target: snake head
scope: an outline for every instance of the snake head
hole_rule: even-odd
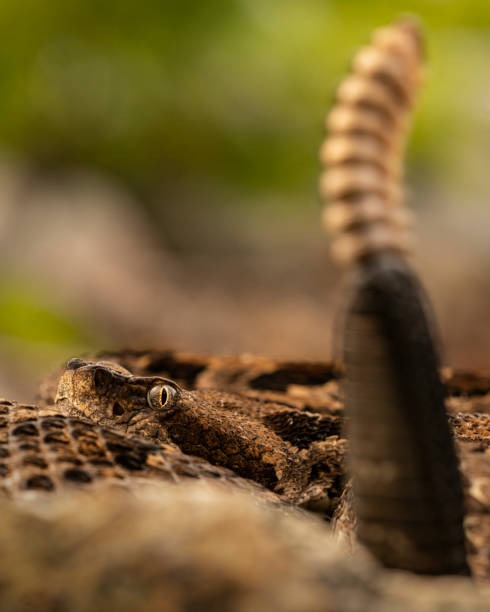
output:
[[[147,431],[151,431],[154,437],[160,437],[158,432],[161,428],[160,420],[177,409],[182,404],[184,392],[175,382],[161,377],[144,377],[136,376],[118,364],[110,362],[92,362],[74,358],[68,362],[59,381],[55,402],[58,409],[69,416],[84,417],[102,425],[119,426],[128,431],[145,435]]]

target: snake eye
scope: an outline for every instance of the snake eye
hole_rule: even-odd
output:
[[[154,410],[159,410],[171,407],[175,401],[178,395],[178,391],[170,385],[161,384],[153,387],[148,391],[147,400],[150,407]]]

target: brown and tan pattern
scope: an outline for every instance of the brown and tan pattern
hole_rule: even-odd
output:
[[[326,406],[326,413],[334,410],[339,391],[337,384],[342,372],[340,364],[317,361],[281,361],[262,356],[250,355],[228,356],[195,354],[167,349],[133,349],[129,348],[116,351],[103,351],[91,356],[86,357],[86,361],[105,361],[116,363],[137,376],[159,376],[172,380],[185,389],[213,389],[225,392],[244,392],[250,397],[258,397],[265,400],[282,401],[295,408],[307,406],[306,401],[313,402],[312,406],[320,410]],[[39,402],[44,405],[52,405],[56,395],[59,379],[65,368],[61,368],[44,379],[39,388]],[[306,400],[302,400],[302,390],[305,386],[308,392]],[[311,387],[316,387],[319,392],[315,397]],[[331,391],[327,386],[332,383]]]
[[[272,389],[247,389],[245,381],[240,383],[240,391],[228,391],[189,389],[188,393],[196,404],[207,427],[210,423],[209,410],[216,417],[219,428],[227,427],[231,430],[246,417],[250,426],[262,432],[264,426],[272,430],[268,440],[276,440],[282,448],[285,442],[299,451],[316,446],[322,448],[323,456],[318,465],[324,470],[311,469],[307,486],[296,500],[308,509],[320,511],[328,518],[335,512],[335,524],[340,531],[353,533],[355,519],[350,506],[343,501],[339,504],[344,476],[344,460],[347,444],[341,431],[343,419],[343,403],[338,371],[332,364],[300,362],[291,365],[259,357],[211,358],[154,350],[145,352],[128,350],[117,353],[105,353],[103,357],[137,369],[139,379],[148,376],[145,383],[151,385],[159,377],[169,377],[177,371],[186,371],[189,365],[198,361],[208,364],[199,373],[209,384],[214,380],[225,389],[236,389],[238,377],[243,381],[259,379],[265,388],[268,384]],[[472,410],[473,405],[479,407],[487,395],[490,403],[490,388],[483,387],[484,375],[459,373],[457,379],[449,369],[443,371],[446,386],[446,405],[456,441],[463,474],[467,513],[465,527],[469,550],[469,561],[475,576],[490,578],[490,425],[486,414],[479,414]],[[177,444],[186,446],[188,442],[185,437],[188,428],[182,427],[179,432],[184,436]],[[254,479],[258,476],[252,469],[244,467],[243,475]],[[454,401],[465,402],[464,412],[454,411]],[[199,380],[192,382],[197,386]]]
[[[13,602],[46,604],[46,609],[143,609],[211,609],[382,610],[488,609],[488,600],[464,579],[426,581],[381,570],[368,558],[344,557],[320,522],[311,522],[302,511],[281,513],[292,502],[332,518],[338,533],[352,534],[357,522],[359,538],[387,565],[426,573],[467,573],[464,535],[472,572],[477,578],[490,579],[489,379],[447,371],[445,399],[424,301],[414,276],[399,256],[409,249],[409,214],[401,208],[402,153],[408,118],[420,80],[421,40],[415,24],[405,20],[375,33],[371,44],[356,55],[353,74],[339,86],[336,105],[328,118],[329,136],[320,154],[327,168],[321,183],[322,196],[329,202],[324,219],[334,235],[334,256],[356,264],[357,281],[351,285],[353,299],[346,322],[346,418],[340,386],[341,368],[329,363],[281,362],[255,357],[202,357],[168,351],[126,351],[86,361],[76,359],[44,383],[39,394],[45,413],[5,403],[3,477],[5,492],[15,497],[53,490],[101,488],[96,483],[126,483],[127,491],[136,492],[142,482],[155,484],[155,497],[121,503],[116,493],[99,492],[87,498],[87,514],[81,518],[73,508],[79,498],[72,492],[56,511],[53,495],[44,495],[47,506],[28,516],[4,499],[0,540],[9,560],[19,554],[18,539],[13,545],[9,534],[36,533],[22,544],[27,554],[3,574],[4,594]],[[67,563],[43,586],[36,577],[46,572],[38,558],[44,555]],[[354,487],[343,486],[345,450],[344,423],[349,434]],[[461,485],[450,431],[454,436],[461,464],[465,502],[464,534]],[[177,487],[169,487],[181,465],[189,467]],[[197,495],[186,484],[190,476],[205,485]],[[16,571],[22,566],[30,572],[33,591]],[[206,486],[213,479],[224,485],[219,493]],[[279,510],[254,501],[279,501]],[[241,487],[248,495],[242,499],[232,493]]]
[[[334,503],[340,492],[340,480],[345,441],[339,440],[340,418],[335,415],[323,415],[298,410],[282,404],[214,390],[184,390],[171,380],[156,375],[147,377],[135,376],[118,365],[105,362],[85,362],[79,359],[70,361],[60,380],[55,402],[58,410],[68,416],[82,416],[100,424],[113,426],[127,433],[142,435],[155,441],[175,444],[185,453],[201,457],[214,464],[227,467],[239,475],[253,480],[280,495],[283,499],[297,504],[321,506],[326,510]]]
[[[434,550],[416,560],[380,558],[388,565],[435,573],[466,571],[458,477],[450,430],[456,442],[463,478],[468,561],[476,579],[490,580],[490,377],[445,370],[445,401],[428,331],[414,329],[414,318],[404,310],[374,308],[363,300],[358,328],[349,321],[346,414],[341,383],[343,372],[337,364],[314,362],[282,362],[260,357],[206,357],[168,351],[119,351],[85,361],[75,359],[41,384],[40,408],[0,400],[0,610],[7,612],[69,612],[184,610],[389,612],[488,611],[490,590],[463,577],[428,579],[384,569],[357,544],[353,529],[366,518],[365,507],[355,515],[363,493],[377,514],[375,528],[385,538],[395,520],[423,516],[415,530],[437,545],[452,539],[458,546]],[[339,87],[336,106],[328,118],[330,134],[321,155],[329,168],[321,184],[329,204],[324,218],[335,236],[334,251],[339,259],[379,265],[378,253],[407,251],[409,217],[401,208],[401,162],[407,119],[420,78],[421,43],[416,28],[406,20],[376,32],[371,45],[356,55],[353,74]],[[351,456],[363,455],[357,471],[365,470],[361,493],[345,481],[344,457],[348,446],[344,431],[357,432],[350,437]],[[378,456],[389,466],[418,472],[411,482],[402,471],[389,482],[376,476]],[[403,483],[422,487],[404,497]],[[344,534],[351,543],[350,552],[338,542]],[[336,537],[322,519],[333,519]],[[391,284],[385,286],[391,300],[396,293]],[[451,532],[451,520],[457,524],[457,538]],[[456,559],[445,559],[447,549]]]
[[[348,263],[372,253],[390,250],[405,253],[411,246],[410,226],[411,214],[402,208],[403,194],[401,183],[403,171],[403,153],[409,118],[421,80],[421,35],[413,21],[405,20],[375,31],[370,45],[361,49],[355,56],[351,74],[343,80],[337,90],[337,99],[327,118],[328,136],[320,152],[320,158],[326,169],[320,181],[320,193],[327,203],[324,212],[324,223],[333,237],[332,254],[337,261]]]
[[[138,483],[147,485],[164,483],[168,485],[179,484],[187,480],[198,480],[202,484],[211,483],[247,491],[254,497],[265,502],[280,503],[279,497],[250,481],[240,478],[230,471],[213,465],[197,457],[189,457],[173,445],[157,444],[142,438],[127,436],[111,428],[103,427],[85,419],[64,416],[54,410],[0,400],[0,491],[9,498],[37,498],[38,494],[63,492],[72,489],[94,492],[102,487],[119,488],[134,488]]]

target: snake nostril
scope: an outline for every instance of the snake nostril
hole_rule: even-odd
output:
[[[85,362],[82,359],[78,358],[71,358],[67,363],[65,367],[68,370],[74,370],[79,368],[83,366]]]

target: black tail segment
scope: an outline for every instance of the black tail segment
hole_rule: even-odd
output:
[[[457,460],[444,406],[444,394],[438,371],[438,358],[424,303],[426,299],[416,279],[404,261],[394,254],[382,253],[358,262],[352,295],[346,318],[345,341],[347,434],[350,441],[351,454],[350,458],[359,540],[386,566],[427,574],[469,574],[466,558],[463,527],[463,497]]]

